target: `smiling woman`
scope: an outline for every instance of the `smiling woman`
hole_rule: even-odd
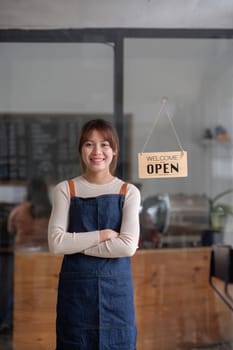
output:
[[[82,128],[79,143],[79,153],[84,169],[83,175],[64,181],[56,186],[53,201],[53,208],[48,230],[50,250],[55,253],[60,253],[64,254],[59,281],[57,316],[57,350],[70,349],[76,347],[81,350],[103,348],[107,350],[136,349],[136,326],[134,306],[134,296],[130,257],[135,254],[138,246],[139,236],[139,217],[140,195],[139,191],[134,185],[129,184],[114,176],[119,148],[116,131],[110,123],[102,119],[88,121]]]
[[[108,141],[104,141],[102,135],[97,131],[93,131],[90,137],[91,140],[84,143],[82,147],[82,158],[85,165],[86,170],[84,176],[87,179],[91,180],[92,173],[95,177],[96,171],[102,170],[102,174],[106,170],[108,170],[112,162],[114,155],[113,151]],[[109,174],[109,181],[113,177]]]
[[[5,121],[0,126],[0,144],[2,187],[9,180],[13,195],[18,181],[22,183],[31,171],[41,170],[49,176],[50,185],[59,182],[52,195],[54,203],[50,229],[50,248],[53,253],[65,254],[64,266],[59,283],[59,303],[58,324],[64,332],[62,321],[68,316],[63,301],[63,291],[73,293],[68,287],[70,275],[78,277],[74,284],[80,285],[83,277],[82,271],[75,271],[77,258],[81,265],[85,261],[104,261],[124,259],[134,254],[136,247],[135,220],[128,220],[133,214],[139,200],[137,192],[131,184],[122,187],[122,180],[138,183],[137,156],[151,127],[162,96],[168,96],[169,103],[168,107],[182,142],[189,155],[189,176],[185,178],[139,180],[143,198],[163,196],[190,195],[207,195],[209,199],[226,188],[233,188],[232,143],[206,146],[199,142],[206,128],[214,129],[221,122],[231,137],[233,132],[232,115],[233,30],[172,29],[170,21],[169,29],[139,28],[94,28],[63,30],[6,30],[4,42],[0,44],[0,70],[1,74],[0,95],[1,120]],[[220,301],[208,289],[208,260],[203,252],[196,229],[201,223],[199,213],[202,207],[195,208],[192,201],[187,204],[187,217],[193,237],[183,226],[172,235],[165,231],[163,240],[171,249],[140,250],[135,256],[134,279],[138,318],[139,348],[152,349],[194,348],[232,339],[232,315],[221,311]],[[16,312],[16,347],[25,350],[29,326],[35,326],[30,334],[34,337],[29,346],[42,339],[44,329],[47,335],[43,345],[48,347],[53,321],[49,332],[46,328],[51,318],[45,317],[41,322],[41,328],[37,328],[39,317],[31,321],[34,300],[42,305],[45,299],[32,297],[37,289],[41,291],[41,284],[50,270],[53,277],[55,269],[51,268],[52,260],[59,257],[39,255],[38,260],[41,266],[46,259],[45,267],[40,276],[36,274],[37,268],[27,271],[31,264],[27,262],[22,270],[18,259],[16,265],[17,289],[21,286],[20,276],[26,280],[26,270],[33,280],[26,301],[24,288],[20,298],[18,293],[15,308],[22,311],[26,306],[23,302],[27,301],[28,310],[24,317]],[[83,173],[80,177],[76,138],[81,126],[88,121],[99,117],[112,121],[117,129],[120,141],[120,148],[115,149],[107,134],[98,130],[89,134],[82,146],[80,155],[83,159]],[[155,133],[148,144],[148,152],[174,150],[174,136],[167,128],[166,118],[162,118]],[[103,279],[97,287],[85,280],[85,290],[80,288],[79,300],[83,300],[84,293],[90,303],[87,309],[88,319],[92,321],[90,310],[96,311],[93,299],[98,297],[93,292],[106,285],[106,292],[110,282]],[[161,247],[160,234],[156,225],[160,218],[158,212],[157,221],[148,225],[148,236],[156,242],[156,247]],[[120,318],[113,302],[114,320],[104,319],[106,328],[117,323],[122,330]],[[118,232],[118,214],[123,202],[118,198],[124,198],[122,224]],[[177,222],[184,217],[179,205],[170,207],[177,213]],[[132,115],[132,126],[127,130],[127,119],[123,113]],[[118,158],[117,179],[113,173],[114,159]],[[86,327],[87,319],[77,317],[82,329]],[[126,334],[118,334],[115,347],[120,350],[118,342]],[[144,5],[151,9],[155,2],[145,0]],[[54,308],[58,289],[53,287]],[[139,258],[144,255],[150,258],[147,264]],[[127,170],[128,163],[132,164],[132,177]],[[76,226],[77,211],[72,208],[77,208],[80,226]],[[102,226],[102,214],[108,223]],[[96,229],[97,212],[100,228]],[[111,300],[115,300],[115,294],[110,291]],[[153,172],[157,161],[149,161],[153,166]],[[205,285],[199,287],[200,276]],[[201,295],[192,286],[196,283]],[[108,199],[113,197],[114,203],[109,204]],[[124,275],[118,286],[127,279]],[[228,197],[228,205],[232,205],[232,199]],[[116,232],[121,234],[109,240]],[[113,304],[107,300],[104,307]],[[9,170],[11,178],[5,177]],[[127,137],[130,128],[131,140]],[[228,7],[228,15],[233,15]],[[0,193],[5,200],[5,192]],[[91,208],[87,210],[86,201]],[[105,171],[109,162],[109,171]]]
[[[88,123],[83,127],[80,138],[78,147],[80,160],[84,171],[84,177],[90,176],[93,169],[94,172],[95,166],[102,166],[104,172],[104,168],[110,175],[109,180],[116,169],[119,147],[119,143],[118,136],[115,130],[111,125],[111,124],[104,120],[99,119],[97,120],[93,120]],[[91,165],[94,167],[92,169]]]

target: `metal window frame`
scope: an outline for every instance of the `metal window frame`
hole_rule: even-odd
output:
[[[124,40],[130,38],[152,38],[197,39],[233,39],[233,29],[211,29],[174,28],[91,28],[77,29],[73,28],[71,29],[0,29],[0,42],[23,43],[113,43],[114,51],[114,97],[113,95],[114,104],[113,108],[114,120],[119,137],[120,146],[123,150],[124,130],[123,126],[124,114]],[[122,154],[120,154],[118,175],[123,177],[123,162]]]

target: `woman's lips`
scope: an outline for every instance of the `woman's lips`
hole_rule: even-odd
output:
[[[91,158],[91,161],[94,163],[100,163],[105,160],[104,159],[104,158]]]

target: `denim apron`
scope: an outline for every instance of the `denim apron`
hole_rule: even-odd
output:
[[[64,256],[59,279],[57,310],[57,350],[136,350],[136,330],[133,287],[130,261],[130,257],[118,258],[99,258],[77,253]],[[122,210],[127,184],[124,183],[119,194],[111,194],[88,198],[83,198],[76,196],[72,179],[69,183],[71,197],[70,201],[69,224],[68,232],[86,232],[108,228],[119,232],[122,218]]]

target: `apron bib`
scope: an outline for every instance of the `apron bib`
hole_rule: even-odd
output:
[[[88,256],[80,253],[64,255],[59,280],[57,310],[57,350],[136,350],[136,328],[134,306],[134,297],[130,258],[101,258]],[[73,182],[69,181],[70,192],[71,196],[68,232],[86,232],[108,228],[119,232],[122,218],[122,211],[127,183],[123,184],[119,194],[102,195],[91,198],[81,198],[76,196]]]

